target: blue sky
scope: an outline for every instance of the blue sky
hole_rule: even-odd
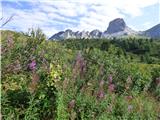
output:
[[[122,18],[126,21],[127,25],[136,30],[145,30],[159,23],[160,23],[160,5],[159,0],[80,0],[41,0],[1,0],[1,11],[2,23],[10,16],[14,14],[12,21],[5,25],[3,29],[7,29],[26,32],[28,28],[35,27],[40,27],[48,37],[62,30],[71,29],[75,31],[79,30],[81,31],[83,30],[90,31],[94,29],[98,29],[102,31],[106,30],[110,21],[116,18]]]

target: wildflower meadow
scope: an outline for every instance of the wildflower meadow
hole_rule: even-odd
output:
[[[137,38],[130,37],[128,38],[110,39],[98,39],[100,40],[92,39],[91,40],[85,39],[71,39],[59,41],[49,41],[40,29],[31,29],[29,32],[25,33],[3,30],[1,31],[2,35],[1,46],[1,74],[2,72],[1,81],[1,119],[6,120],[159,120],[160,118],[160,40],[155,39]]]

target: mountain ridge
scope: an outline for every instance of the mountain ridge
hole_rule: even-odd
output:
[[[109,25],[107,29],[103,32],[97,29],[92,30],[91,32],[87,31],[77,31],[75,32],[70,29],[64,30],[66,31],[61,31],[53,35],[48,39],[50,40],[57,40],[74,39],[90,39],[107,38],[119,37],[126,36],[143,36],[149,38],[160,38],[160,24],[158,24],[147,30],[143,31],[136,31],[129,27],[125,22],[123,18],[117,18],[109,22]]]

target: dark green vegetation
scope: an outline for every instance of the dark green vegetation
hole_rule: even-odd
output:
[[[52,119],[61,120],[127,120],[155,120],[160,118],[160,101],[160,40],[140,39],[136,38],[105,40],[79,40],[51,41],[46,41],[45,35],[39,29],[35,31],[32,30],[26,34],[8,31],[1,31],[2,39],[1,59],[2,75],[1,79],[2,89],[1,93],[2,97],[1,99],[2,105],[2,119],[7,120],[17,120],[21,119],[28,120],[54,120]]]

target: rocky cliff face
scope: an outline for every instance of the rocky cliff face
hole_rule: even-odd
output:
[[[68,29],[64,31],[62,31],[53,35],[51,38],[48,39],[53,40],[57,40],[74,39],[92,39],[105,38],[109,38],[125,36],[133,35],[136,36],[134,35],[141,36],[145,36],[151,38],[160,38],[160,24],[157,25],[148,30],[140,32],[135,31],[131,29],[131,28],[126,25],[125,21],[121,18],[117,18],[115,19],[110,22],[108,27],[106,31],[102,32],[96,29],[90,32],[89,31],[85,31],[79,32],[81,31],[73,32],[72,30]]]
[[[101,38],[102,32],[96,29],[90,32],[90,36],[93,38]]]
[[[128,27],[125,22],[122,18],[119,18],[115,19],[109,23],[109,25],[106,31],[105,30],[102,36],[103,38],[118,37],[122,36],[133,35],[137,34],[137,32]]]
[[[118,32],[124,31],[126,28],[127,27],[126,24],[123,19],[119,18],[116,19],[110,22],[108,27],[107,30],[106,32],[105,30],[106,33],[111,34]]]

